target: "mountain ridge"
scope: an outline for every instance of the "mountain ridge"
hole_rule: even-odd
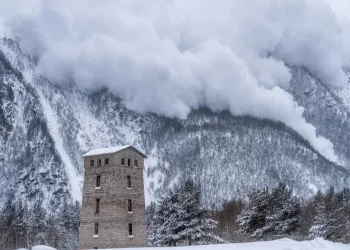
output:
[[[49,209],[56,210],[63,199],[79,199],[79,190],[82,185],[82,166],[81,155],[91,149],[122,144],[131,144],[145,151],[149,156],[145,170],[145,192],[148,203],[160,196],[180,179],[190,177],[201,184],[203,195],[203,205],[207,207],[218,206],[227,200],[244,196],[252,189],[262,185],[271,186],[282,180],[292,187],[296,193],[306,198],[319,189],[324,190],[332,185],[338,188],[346,186],[350,179],[350,156],[347,143],[349,122],[345,105],[338,102],[342,98],[328,88],[323,88],[310,73],[300,68],[291,68],[293,77],[290,86],[290,91],[298,103],[305,108],[305,118],[316,127],[318,132],[335,143],[336,154],[340,156],[340,162],[336,163],[330,161],[321,154],[305,139],[289,127],[280,122],[248,116],[236,116],[226,112],[213,112],[206,108],[194,109],[186,119],[169,118],[150,113],[142,114],[127,109],[120,98],[113,96],[106,88],[92,93],[78,89],[74,83],[69,81],[64,85],[53,84],[43,77],[35,74],[35,59],[24,55],[16,42],[10,39],[3,39],[0,48],[6,59],[0,54],[0,67],[12,69],[0,71],[2,89],[0,99],[0,105],[6,100],[6,108],[3,104],[0,109],[0,117],[10,117],[0,124],[0,139],[5,147],[1,148],[3,170],[2,193],[3,201],[10,197],[26,197],[31,203],[39,200],[46,202]],[[330,104],[322,116],[316,116],[313,110],[320,110]],[[339,127],[333,131],[327,129],[331,121],[335,121]],[[314,91],[311,97],[304,94],[308,90]],[[20,117],[14,113],[25,115],[25,121]],[[335,102],[336,97],[341,98]]]

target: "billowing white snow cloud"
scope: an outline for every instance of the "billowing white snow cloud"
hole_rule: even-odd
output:
[[[123,99],[128,108],[142,112],[153,112],[172,117],[186,118],[191,109],[206,106],[215,111],[229,110],[234,114],[245,114],[281,121],[290,126],[312,143],[314,147],[331,159],[335,159],[332,143],[321,136],[317,136],[315,128],[306,122],[303,116],[303,108],[297,105],[287,90],[291,76],[287,66],[303,66],[332,87],[341,87],[348,81],[341,68],[348,65],[350,39],[328,5],[319,0],[226,0],[216,1],[194,0],[116,1],[112,0],[98,1],[56,1],[38,2],[31,10],[26,9],[25,13],[7,18],[7,27],[13,34],[22,38],[21,46],[24,51],[39,58],[38,70],[55,82],[64,82],[68,77],[74,79],[80,87],[92,90],[107,87],[116,95]]]

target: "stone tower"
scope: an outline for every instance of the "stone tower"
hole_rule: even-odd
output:
[[[93,150],[83,155],[85,169],[81,219],[79,241],[79,249],[97,249],[110,248],[133,247],[140,247],[147,246],[147,238],[143,174],[144,160],[147,156],[132,146],[129,145],[116,147],[99,149]]]

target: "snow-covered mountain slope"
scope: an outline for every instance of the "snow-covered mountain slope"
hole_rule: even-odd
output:
[[[207,206],[218,206],[225,200],[244,196],[251,189],[260,186],[273,185],[280,181],[285,182],[292,186],[297,194],[307,197],[319,189],[326,189],[330,184],[338,188],[347,186],[350,180],[349,128],[348,107],[337,92],[317,83],[317,79],[304,69],[293,69],[293,77],[290,90],[300,105],[305,106],[305,118],[318,128],[319,132],[334,143],[339,162],[331,162],[315,150],[309,143],[293,130],[279,122],[246,116],[234,116],[226,112],[214,113],[204,108],[194,111],[184,120],[163,117],[153,114],[140,114],[127,109],[121,100],[115,97],[105,89],[93,93],[78,89],[74,83],[68,81],[64,84],[56,85],[35,73],[35,59],[23,55],[16,42],[10,39],[3,39],[0,43],[0,50],[4,56],[0,56],[0,155],[1,173],[0,192],[2,202],[11,196],[23,197],[32,202],[42,198],[50,208],[55,209],[63,197],[67,195],[79,200],[83,172],[81,155],[90,149],[123,144],[131,144],[145,151],[148,155],[145,172],[147,201],[151,200],[162,194],[181,178],[191,177],[200,182],[203,193],[203,203]]]
[[[319,133],[332,141],[340,163],[350,169],[349,155],[350,157],[350,84],[346,87],[342,89],[331,89],[320,80],[311,75],[307,70],[298,68],[292,70],[293,76],[289,90],[293,95],[296,101],[305,108],[304,115],[307,121],[314,125]]]
[[[61,198],[70,192],[69,183],[67,176],[67,172],[61,157],[58,152],[46,119],[37,91],[29,84],[25,82],[20,72],[16,71],[6,60],[1,53],[0,56],[0,132],[0,174],[2,179],[0,183],[0,192],[3,202],[14,197],[27,197],[28,201],[45,200],[50,201],[45,205],[55,207],[60,204]]]

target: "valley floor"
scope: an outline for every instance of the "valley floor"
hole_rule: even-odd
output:
[[[299,242],[288,239],[281,239],[281,240],[261,242],[243,243],[224,244],[212,245],[184,247],[176,247],[176,249],[181,250],[243,250],[350,250],[350,244],[343,244],[326,241],[322,239],[316,239],[311,241],[307,241]],[[41,246],[36,246],[38,247],[33,247],[33,250],[54,250],[53,248]],[[149,250],[155,249],[170,250],[174,250],[174,247],[170,247],[156,248],[150,247]],[[129,250],[143,249],[141,248],[129,248]],[[108,250],[114,250],[113,248]]]

